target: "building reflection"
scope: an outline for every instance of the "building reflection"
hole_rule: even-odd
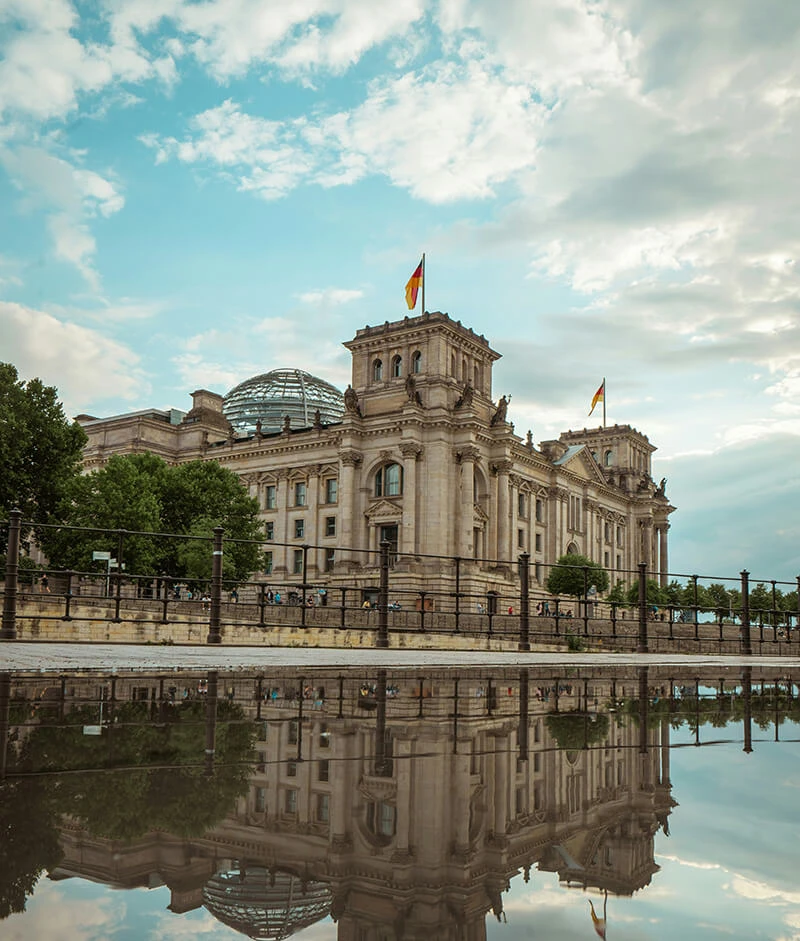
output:
[[[205,699],[205,752],[196,757],[203,774],[220,773],[214,746],[218,699],[241,703],[243,720],[255,729],[255,752],[249,784],[225,818],[203,835],[183,837],[156,829],[128,842],[97,837],[77,820],[67,818],[59,825],[63,857],[50,879],[86,878],[118,888],[169,886],[171,912],[182,913],[204,906],[223,923],[251,938],[284,939],[330,914],[336,922],[338,941],[477,941],[486,937],[486,916],[503,919],[504,895],[516,875],[531,881],[534,870],[556,873],[563,884],[628,896],[648,886],[657,872],[653,842],[675,806],[670,778],[670,718],[656,706],[678,686],[632,669],[623,678],[553,678],[525,670],[487,676],[475,672],[421,676],[403,674],[299,676],[292,670],[259,677],[114,678],[113,697],[98,678],[70,678],[46,690],[15,679],[12,702],[32,692],[62,715],[81,697],[107,703],[107,716],[120,702],[147,699],[156,718],[198,695]],[[17,735],[17,743],[31,733],[30,723]]]

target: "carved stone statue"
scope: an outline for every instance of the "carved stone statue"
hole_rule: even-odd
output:
[[[499,402],[496,410],[491,419],[490,424],[493,426],[500,424],[505,423],[506,419],[508,405],[511,397],[503,395]]]
[[[469,380],[467,380],[462,391],[461,395],[455,404],[455,410],[464,407],[469,407],[472,405],[474,393],[474,389]]]
[[[666,477],[662,478],[658,487],[656,491],[656,496],[665,496],[665,494],[667,479]]]
[[[416,387],[416,380],[413,374],[409,373],[405,382],[405,390],[408,398],[412,403],[421,405],[422,403],[419,392]]]
[[[526,445],[530,451],[534,449],[532,430],[528,430],[526,437]]]
[[[282,431],[286,434],[290,433],[291,425],[291,417],[287,414],[284,418],[283,427]]]
[[[345,410],[347,413],[362,417],[362,414],[358,402],[357,396],[355,390],[349,384],[344,394],[344,400]]]
[[[255,426],[255,433],[257,438],[262,438],[262,423],[261,419],[258,419]]]
[[[314,415],[313,428],[316,430],[320,430],[323,426],[321,418],[321,413],[319,409],[316,409]]]

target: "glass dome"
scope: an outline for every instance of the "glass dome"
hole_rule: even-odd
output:
[[[261,941],[281,941],[324,918],[329,913],[331,902],[330,889],[326,884],[314,881],[304,883],[294,874],[278,870],[271,871],[261,866],[237,866],[217,874],[208,881],[203,890],[203,901],[206,909],[225,925],[251,938]]]
[[[286,414],[291,418],[291,428],[295,429],[312,426],[318,409],[321,422],[327,424],[340,421],[344,411],[343,394],[332,385],[299,369],[278,369],[249,379],[241,383],[224,396],[222,411],[236,432],[242,434],[253,434],[257,429],[257,422],[261,421],[261,432],[266,433],[282,431]]]

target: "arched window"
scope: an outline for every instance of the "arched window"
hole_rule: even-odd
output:
[[[480,371],[478,365],[476,364],[473,370],[473,386],[476,390],[480,390]]]
[[[461,379],[462,381],[466,381],[468,377],[467,366],[467,362],[466,358],[462,358]]]
[[[613,462],[613,452],[610,450],[606,450],[604,457],[604,462],[605,466],[612,466]]]
[[[383,377],[383,365],[381,359],[376,359],[373,363],[373,381],[381,381]]]
[[[456,366],[456,357],[454,353],[451,356],[450,372],[453,377],[457,377]]]
[[[421,365],[422,355],[420,351],[415,351],[412,357],[412,372],[418,375],[421,371]]]
[[[388,496],[398,496],[402,494],[403,488],[403,468],[398,464],[393,463],[382,466],[377,472],[375,478],[375,497]]]
[[[391,365],[391,374],[392,378],[397,378],[402,376],[402,358],[400,355],[396,355],[392,358]]]

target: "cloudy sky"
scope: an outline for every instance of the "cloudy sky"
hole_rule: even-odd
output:
[[[0,358],[58,387],[69,413],[109,414],[148,406],[189,408],[189,392],[200,386],[224,392],[247,375],[297,365],[345,387],[350,359],[340,344],[362,326],[405,315],[403,287],[424,249],[428,259],[427,303],[483,333],[503,356],[495,368],[495,394],[513,393],[508,418],[538,441],[587,424],[588,402],[607,376],[608,421],[634,424],[658,446],[653,477],[666,476],[674,505],[670,567],[677,572],[793,579],[800,571],[800,334],[799,323],[800,4],[792,0],[391,0],[0,0]]]

